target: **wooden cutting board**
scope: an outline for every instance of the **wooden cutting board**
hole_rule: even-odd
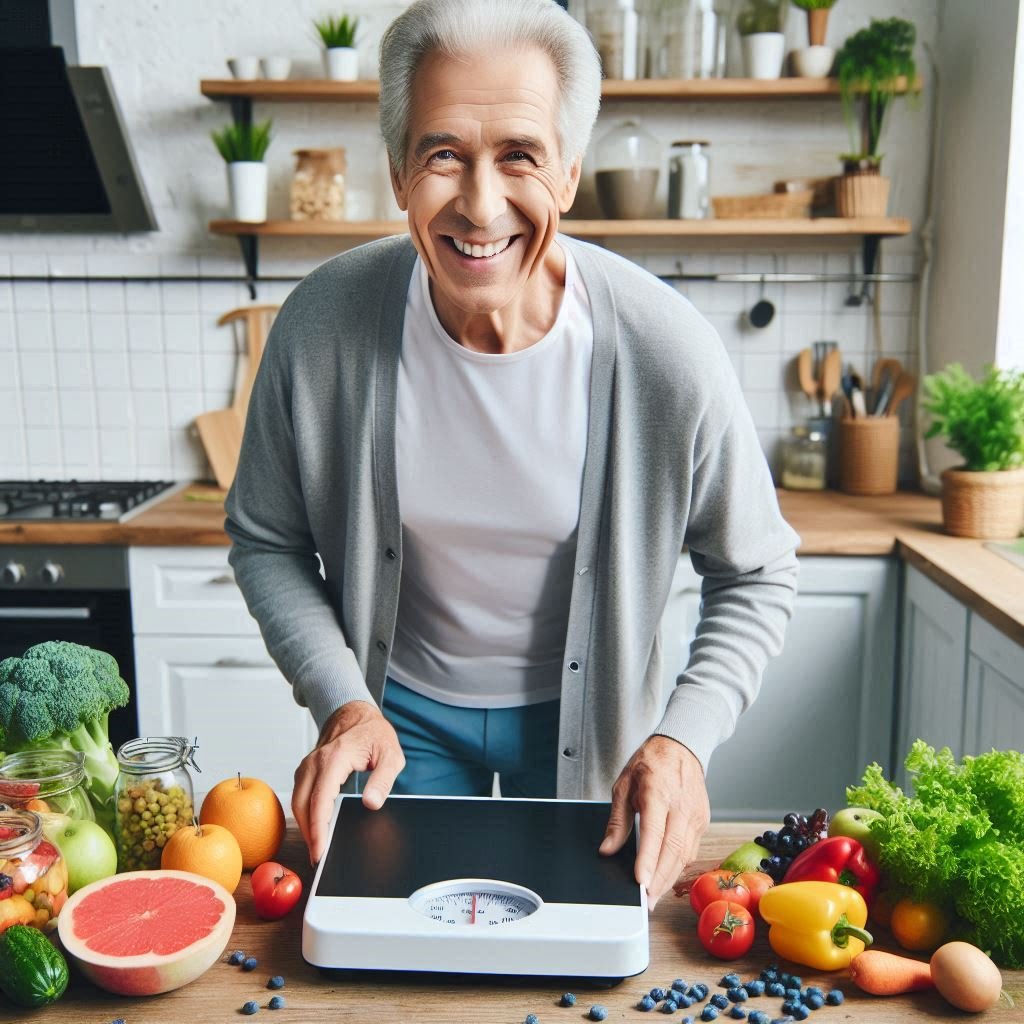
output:
[[[236,472],[250,395],[271,322],[279,307],[275,305],[255,305],[235,309],[223,314],[218,320],[219,326],[242,321],[245,338],[245,352],[239,353],[232,404],[229,408],[202,413],[195,421],[203,446],[219,487],[227,489],[231,486]]]

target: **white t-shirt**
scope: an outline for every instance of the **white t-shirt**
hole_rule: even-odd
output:
[[[403,561],[399,607],[389,675],[414,691],[452,705],[479,708],[519,706],[558,698],[573,576],[588,421],[593,328],[589,299],[571,255],[566,251],[566,285],[561,306],[552,329],[534,345],[510,354],[482,354],[458,344],[446,333],[433,308],[426,269],[418,259],[408,293],[397,394],[397,477],[403,536]]]

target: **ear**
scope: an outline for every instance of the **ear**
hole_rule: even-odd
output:
[[[391,184],[396,201],[400,209],[404,212],[407,210],[407,197],[405,185],[402,177],[391,162],[390,160],[388,161]]]
[[[582,157],[578,157],[571,165],[566,177],[559,201],[559,211],[563,214],[569,211],[573,203],[579,187],[581,175]]]

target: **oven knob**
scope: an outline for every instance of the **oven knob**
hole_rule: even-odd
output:
[[[63,568],[60,564],[50,561],[45,562],[40,571],[40,577],[44,583],[53,585],[59,583],[65,574]]]
[[[3,579],[5,583],[16,584],[22,581],[25,575],[25,570],[23,565],[13,562],[7,562],[3,569]]]

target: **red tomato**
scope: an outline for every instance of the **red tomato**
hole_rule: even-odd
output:
[[[759,903],[763,894],[775,884],[772,878],[767,873],[759,871],[738,873],[736,880],[740,885],[745,886],[749,893],[749,902],[745,904],[755,917],[759,914]],[[736,902],[743,902],[741,899]]]
[[[755,924],[752,916],[746,908],[737,903],[726,900],[718,900],[707,905],[701,914],[698,923],[698,937],[705,950],[721,960],[732,960],[741,957],[751,948],[755,935]]]
[[[298,875],[277,862],[267,861],[255,868],[251,878],[254,904],[256,912],[261,918],[270,919],[281,918],[292,909],[301,897],[303,887],[302,882]]]
[[[691,907],[699,916],[707,905],[717,900],[729,900],[740,904],[744,907],[748,906],[751,896],[749,889],[740,880],[737,874],[726,869],[714,869],[701,874],[692,884],[689,895]]]

